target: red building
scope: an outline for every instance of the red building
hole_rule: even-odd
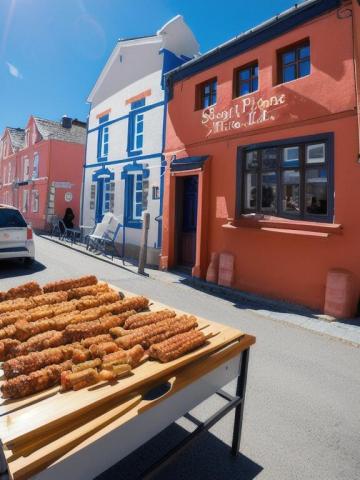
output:
[[[84,158],[84,148],[86,137],[86,124],[64,116],[60,123],[31,116],[25,129],[7,127],[2,135],[0,143],[0,203],[16,206],[35,229],[46,230],[54,215],[62,218],[67,207],[71,207],[75,215],[75,223],[78,224],[80,216],[80,196],[82,180],[82,169]]]
[[[212,252],[229,252],[235,257],[233,286],[238,289],[293,301],[317,308],[323,308],[327,273],[334,268],[348,269],[353,275],[353,286],[358,294],[360,285],[359,224],[357,208],[360,203],[359,125],[360,51],[360,1],[308,0],[170,72],[167,77],[169,96],[165,155],[167,163],[164,198],[162,268],[184,265],[192,268],[192,275],[205,278]]]

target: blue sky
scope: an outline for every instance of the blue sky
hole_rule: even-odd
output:
[[[64,114],[85,120],[89,109],[86,99],[118,38],[122,38],[153,34],[167,21],[177,14],[182,14],[199,41],[202,53],[293,5],[296,1],[284,0],[228,0],[224,2],[211,0],[0,0],[0,133],[7,126],[24,127],[30,114],[56,120]]]

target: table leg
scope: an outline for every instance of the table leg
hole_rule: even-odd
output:
[[[236,392],[236,396],[242,400],[235,409],[235,415],[233,431],[232,447],[231,452],[234,456],[238,455],[240,446],[242,427],[243,415],[245,399],[246,388],[249,357],[250,350],[248,349],[243,352],[241,358],[240,373],[237,380]]]

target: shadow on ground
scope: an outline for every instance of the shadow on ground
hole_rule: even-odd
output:
[[[150,478],[158,480],[170,480],[190,479],[213,480],[227,479],[236,480],[253,480],[264,469],[247,457],[241,454],[234,458],[230,453],[230,447],[209,432],[204,433],[179,455],[172,459],[171,463]],[[158,453],[164,454],[187,436],[189,432],[176,424],[172,424],[162,432],[121,461],[96,478],[96,480],[134,480],[143,478],[142,473],[161,457]]]
[[[32,264],[28,266],[22,260],[0,260],[0,279],[2,279],[20,276],[30,275],[41,271],[47,268],[41,263],[36,261]]]

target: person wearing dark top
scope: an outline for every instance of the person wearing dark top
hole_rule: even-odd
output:
[[[71,208],[66,208],[65,214],[63,218],[63,221],[67,229],[68,228],[74,228],[73,219],[74,221],[75,216]]]

